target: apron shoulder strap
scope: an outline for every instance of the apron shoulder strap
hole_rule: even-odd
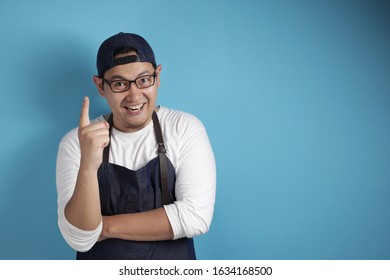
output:
[[[103,153],[103,162],[109,163],[109,158],[110,142],[112,141],[109,141],[108,145],[104,148]],[[104,116],[104,117],[107,121],[109,124],[109,137],[111,140],[111,133],[113,125],[113,115],[112,113],[108,116]]]
[[[167,161],[166,150],[162,134],[161,128],[156,112],[154,111],[152,116],[154,127],[155,134],[157,142],[158,153],[160,169],[161,190],[162,194],[162,199],[163,205],[166,205],[170,203],[170,199],[168,187],[168,170]]]

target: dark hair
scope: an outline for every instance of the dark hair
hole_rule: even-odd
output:
[[[135,52],[138,56],[138,53],[136,49],[132,47],[128,46],[123,46],[121,47],[120,47],[116,49],[115,49],[114,53],[114,57],[116,57],[118,55],[122,54],[126,54],[130,52]],[[155,65],[152,63],[153,68],[156,69],[156,65]]]
[[[114,57],[120,54],[125,54],[131,52],[136,52],[138,55],[138,52],[132,47],[126,46],[121,47],[117,48],[114,52]]]

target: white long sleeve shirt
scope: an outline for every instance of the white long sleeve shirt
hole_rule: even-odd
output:
[[[204,126],[195,116],[186,113],[161,107],[157,113],[161,126],[168,157],[175,169],[176,177],[175,193],[176,199],[174,203],[164,206],[174,234],[174,239],[185,237],[189,238],[208,232],[211,223],[214,209],[216,186],[216,171],[214,155]],[[58,199],[58,224],[63,237],[73,249],[81,252],[89,250],[97,241],[102,229],[102,222],[95,230],[87,231],[77,228],[68,222],[64,214],[65,207],[74,192],[80,161],[80,150],[77,127],[66,134],[60,142],[57,159],[56,175]],[[157,156],[157,145],[152,121],[146,127],[139,131],[132,133],[124,133],[113,128],[110,143],[109,162],[134,170],[138,170]],[[103,121],[103,116],[101,116],[93,121]]]

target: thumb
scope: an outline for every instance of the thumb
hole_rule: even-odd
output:
[[[88,97],[86,96],[85,95],[83,102],[81,111],[79,127],[81,128],[89,125],[90,124],[89,113],[89,106],[90,102]]]

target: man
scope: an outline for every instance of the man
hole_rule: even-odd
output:
[[[216,172],[214,156],[204,126],[197,118],[187,113],[156,106],[157,95],[162,67],[156,64],[154,54],[149,44],[139,34],[119,33],[109,38],[100,45],[97,57],[98,76],[92,77],[100,95],[106,99],[112,113],[90,121],[89,116],[89,98],[85,97],[82,106],[79,127],[72,130],[64,136],[59,146],[56,171],[58,198],[58,222],[62,235],[69,245],[77,251],[77,259],[196,259],[192,237],[208,232],[210,226],[214,209],[216,182]]]

